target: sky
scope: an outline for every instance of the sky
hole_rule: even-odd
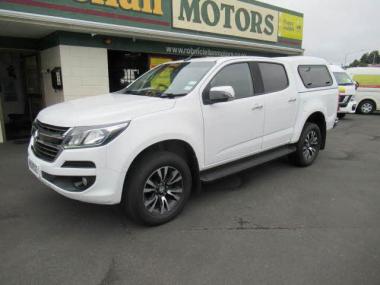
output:
[[[262,2],[274,5],[304,13],[304,35],[303,46],[306,55],[322,57],[334,64],[344,64],[346,56],[347,58],[347,63],[351,63],[354,59],[359,58],[366,52],[376,50],[380,50],[380,0],[260,0]]]

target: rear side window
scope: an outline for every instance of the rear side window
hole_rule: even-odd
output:
[[[232,86],[235,92],[236,99],[239,99],[248,97],[253,96],[254,91],[253,90],[253,86],[250,69],[247,63],[236,63],[238,64],[233,64],[225,67],[211,80],[210,84],[210,88],[214,87],[227,86]]]
[[[265,94],[266,93],[271,93],[280,91],[285,89],[289,86],[288,77],[286,71],[283,65],[274,63],[258,63],[259,68],[261,72],[262,80]]]
[[[306,88],[315,88],[331,86],[333,84],[333,80],[327,67],[328,66],[320,65],[304,65],[298,67],[298,71],[301,78]]]

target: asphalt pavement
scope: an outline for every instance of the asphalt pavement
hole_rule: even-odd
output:
[[[363,116],[349,115],[328,135],[327,149],[321,153],[315,164],[308,168],[298,168],[289,164],[286,159],[281,159],[205,186],[202,194],[192,197],[184,211],[178,218],[168,224],[152,228],[138,226],[129,221],[118,206],[102,206],[86,204],[64,198],[37,181],[26,167],[26,144],[7,143],[0,146],[0,284],[227,284],[380,284],[380,115]]]

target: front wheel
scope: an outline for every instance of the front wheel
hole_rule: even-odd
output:
[[[337,116],[340,120],[341,119],[345,117],[347,115],[344,113],[338,113]]]
[[[297,148],[295,153],[291,154],[290,159],[298,166],[305,167],[311,165],[316,159],[318,155],[321,148],[322,142],[322,137],[320,129],[316,124],[307,122],[305,125],[299,140],[296,146]]]
[[[165,151],[160,151],[145,155],[135,164],[127,178],[124,191],[126,191],[125,200],[126,209],[131,218],[137,222],[151,226],[163,224],[175,218],[183,209],[191,191],[192,179],[189,167],[183,158],[173,153]]]

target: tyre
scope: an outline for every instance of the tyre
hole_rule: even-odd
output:
[[[298,166],[304,167],[309,166],[315,161],[318,155],[321,148],[322,142],[322,137],[320,128],[316,124],[307,122],[305,125],[299,140],[296,146],[297,147],[296,151],[290,157],[293,162]]]
[[[357,109],[357,112],[361,114],[370,114],[374,112],[376,108],[375,103],[373,101],[369,100],[363,100],[359,105]]]
[[[183,209],[187,201],[191,191],[192,181],[190,168],[184,159],[176,154],[165,151],[159,151],[147,154],[143,157],[133,166],[125,184],[125,205],[128,215],[136,222],[151,226],[159,225],[168,222],[177,216]]]
[[[341,119],[345,117],[347,115],[344,113],[338,113],[337,115],[339,119]]]

